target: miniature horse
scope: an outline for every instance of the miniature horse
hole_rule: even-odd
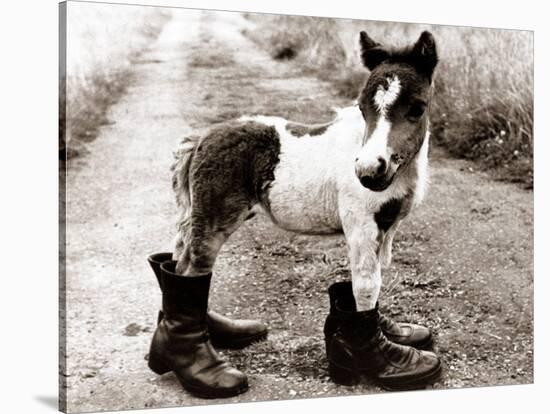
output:
[[[437,59],[433,37],[425,31],[411,49],[395,51],[385,49],[361,32],[362,61],[372,72],[355,105],[338,110],[337,117],[332,123],[308,127],[277,117],[260,116],[244,117],[234,125],[217,127],[202,139],[193,136],[183,141],[174,166],[173,184],[181,214],[174,258],[178,261],[176,272],[180,274],[206,274],[212,270],[218,251],[226,240],[259,206],[277,226],[290,231],[306,234],[323,234],[344,233],[348,245],[354,295],[359,309],[372,309],[378,298],[381,285],[381,269],[390,265],[393,238],[399,223],[424,196],[428,178],[429,123],[427,110],[432,93],[432,75]]]
[[[437,60],[435,41],[430,33],[424,32],[412,47],[396,50],[384,48],[361,31],[360,40],[362,61],[371,74],[355,105],[338,110],[336,119],[329,124],[308,125],[291,122],[279,117],[261,116],[242,117],[234,123],[215,127],[205,137],[187,137],[175,157],[173,184],[181,214],[173,260],[160,261],[151,256],[150,261],[157,274],[163,294],[163,311],[149,352],[149,368],[160,374],[173,370],[185,389],[204,397],[225,397],[238,394],[248,388],[246,376],[222,361],[213,349],[209,338],[223,337],[248,343],[252,337],[265,336],[267,330],[252,321],[230,321],[207,313],[210,279],[217,254],[228,237],[257,210],[263,210],[280,228],[304,234],[344,234],[348,245],[352,281],[335,283],[329,289],[331,308],[324,329],[330,377],[337,383],[350,385],[356,382],[360,375],[369,375],[387,389],[404,389],[431,383],[441,372],[441,362],[434,353],[417,350],[432,340],[428,329],[410,324],[398,324],[378,312],[377,302],[381,285],[381,268],[390,265],[392,241],[400,221],[422,200],[427,186],[429,132],[428,109],[432,94],[432,79]]]

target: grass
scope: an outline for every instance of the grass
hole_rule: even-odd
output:
[[[80,81],[74,86],[78,91],[78,95],[67,104],[65,123],[60,120],[60,149],[59,154],[61,159],[67,159],[87,153],[86,144],[95,139],[101,126],[109,123],[107,112],[110,106],[120,98],[126,89],[130,78],[127,70],[121,69],[103,73],[99,72],[86,77],[85,81]]]
[[[131,81],[131,67],[142,51],[159,33],[168,16],[159,9],[95,3],[70,3],[67,7],[66,74],[60,76],[59,119],[59,159],[64,160],[87,153],[87,144],[95,139],[101,126],[110,123],[107,114],[109,107],[121,97]]]
[[[521,183],[530,189],[533,183],[533,36],[531,32],[474,28],[308,17],[247,14],[248,18],[256,23],[256,28],[245,33],[276,60],[293,59],[300,64],[303,70],[331,83],[339,95],[354,100],[369,74],[361,65],[358,55],[358,32],[365,29],[376,41],[390,45],[401,45],[413,43],[423,30],[430,30],[437,39],[440,60],[435,79],[435,91],[431,118],[434,140],[452,155],[477,161],[481,168],[491,171],[497,179]]]

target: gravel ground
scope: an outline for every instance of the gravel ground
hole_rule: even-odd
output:
[[[145,257],[151,253],[172,249],[176,212],[169,172],[173,152],[183,135],[199,132],[212,123],[247,113],[279,114],[304,122],[330,119],[331,107],[345,104],[326,83],[305,75],[290,62],[274,62],[240,33],[251,24],[238,14],[210,14],[176,10],[159,37],[135,62],[129,91],[109,112],[110,121],[88,146],[89,155],[70,161],[67,179],[67,297],[66,392],[69,412],[176,406],[373,393],[383,391],[367,381],[355,387],[340,387],[329,381],[321,331],[328,309],[327,288],[332,282],[349,278],[344,238],[300,236],[277,229],[261,216],[247,222],[224,247],[217,262],[211,295],[211,308],[229,315],[262,318],[270,327],[269,339],[242,351],[222,352],[225,357],[249,375],[250,391],[229,400],[199,400],[182,391],[172,373],[160,377],[149,371],[145,361],[161,296]],[[383,274],[382,309],[396,319],[428,325],[436,335],[435,349],[446,365],[442,380],[432,388],[444,388],[533,383],[533,193],[513,185],[492,181],[471,163],[446,158],[441,151],[431,153],[432,181],[427,201],[402,226],[396,238],[393,266]]]

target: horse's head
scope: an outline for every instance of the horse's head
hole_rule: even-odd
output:
[[[361,149],[356,159],[355,172],[363,186],[374,191],[383,191],[392,183],[396,175],[413,160],[420,149],[428,130],[428,120],[427,111],[431,97],[432,76],[438,60],[435,41],[431,33],[424,31],[413,46],[397,50],[388,49],[372,40],[364,31],[360,35],[361,57],[364,65],[372,72],[358,100],[360,109],[366,122],[366,126]]]

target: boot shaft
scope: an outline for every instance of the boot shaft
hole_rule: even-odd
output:
[[[353,294],[351,282],[337,282],[329,287],[330,311],[325,323],[324,329],[325,337],[328,352],[328,344],[333,335],[338,332],[351,341],[363,343],[371,337],[374,337],[380,329],[379,321],[378,302],[373,310],[358,312]]]
[[[166,260],[158,267],[158,262],[166,257],[155,255],[148,260],[158,279],[162,292],[163,317],[159,321],[150,346],[148,366],[158,375],[173,371],[183,387],[198,396],[206,398],[217,398],[234,396],[249,388],[246,376],[230,366],[218,356],[209,339],[207,320],[208,297],[211,279],[211,274],[200,276],[181,276],[175,273],[176,261]]]
[[[352,283],[349,281],[342,282],[337,282],[332,284],[328,289],[330,305],[330,313],[335,313],[337,309],[337,303],[338,307],[348,311],[356,311],[356,304],[355,299],[353,294]]]
[[[162,300],[164,312],[160,310],[157,319],[157,326],[164,317],[167,310],[173,314],[179,314],[179,309],[185,309],[187,314],[192,314],[194,318],[202,320],[204,317],[204,309],[207,308],[208,296],[211,275],[192,277],[186,277],[175,274],[175,270],[176,262],[172,260],[173,254],[169,252],[151,254],[147,259],[156,277],[157,281],[162,293]],[[164,269],[161,267],[165,265]]]
[[[211,274],[196,276],[182,276],[175,273],[176,261],[169,260],[161,264],[161,280],[162,300],[164,317],[168,319],[176,315],[186,314],[201,320],[205,319],[208,306],[208,299],[211,280]]]
[[[162,291],[162,279],[160,266],[166,261],[171,261],[173,256],[172,253],[166,252],[162,253],[158,253],[150,255],[147,259],[149,264],[151,267],[157,279],[159,286]]]

